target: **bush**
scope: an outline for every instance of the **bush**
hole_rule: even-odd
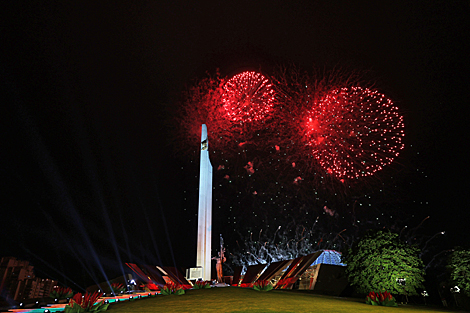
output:
[[[210,285],[208,281],[196,281],[193,287],[195,289],[209,289],[210,287]]]
[[[57,287],[51,292],[49,296],[52,298],[57,299],[65,299],[70,298],[73,296],[73,292],[71,288],[67,287]]]
[[[273,289],[273,286],[269,281],[265,280],[259,280],[261,281],[256,281],[253,287],[254,290],[261,291],[269,291]]]
[[[111,292],[112,294],[116,294],[115,295],[120,293],[126,291],[126,287],[123,284],[119,283],[112,283],[110,286]]]
[[[366,298],[366,304],[376,305],[383,306],[391,306],[396,307],[398,306],[395,299],[389,292],[385,291],[386,292],[370,292]]]
[[[181,295],[185,294],[185,292],[181,285],[175,285],[177,284],[170,282],[168,282],[161,290],[161,294],[164,295]]]
[[[69,303],[64,309],[64,313],[71,313],[94,312],[99,312],[106,311],[109,305],[104,303],[104,301],[96,302],[103,294],[99,292],[95,292],[92,294],[87,292],[83,297],[81,293],[76,293],[72,299],[71,299]]]

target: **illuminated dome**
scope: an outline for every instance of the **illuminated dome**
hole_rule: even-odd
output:
[[[346,266],[346,264],[342,263],[341,262],[341,253],[337,251],[333,250],[323,250],[323,251],[319,257],[312,263],[312,265],[323,264],[337,265],[342,266]]]

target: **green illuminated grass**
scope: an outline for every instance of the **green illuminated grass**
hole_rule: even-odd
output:
[[[156,297],[121,303],[111,304],[108,310],[113,313],[123,313],[184,312],[308,312],[396,312],[450,312],[445,310],[433,309],[429,307],[401,306],[397,308],[389,307],[378,307],[367,305],[360,299],[344,298],[316,295],[311,293],[288,290],[275,290],[267,292],[260,292],[250,289],[231,287],[216,288],[186,291],[186,295],[176,296],[164,296],[160,295]]]

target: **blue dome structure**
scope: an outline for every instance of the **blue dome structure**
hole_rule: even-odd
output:
[[[337,265],[342,266],[346,266],[346,264],[342,263],[341,262],[341,253],[337,251],[333,250],[323,250],[323,251],[320,255],[311,265],[324,264]]]

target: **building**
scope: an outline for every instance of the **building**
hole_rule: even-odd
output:
[[[300,289],[313,290],[319,293],[337,296],[345,289],[348,284],[348,280],[346,274],[346,264],[342,263],[341,258],[341,253],[334,250],[322,250],[321,254],[317,258],[305,271],[304,273],[300,275],[298,288]]]
[[[337,296],[345,289],[348,284],[346,273],[346,264],[341,262],[341,253],[334,250],[321,250],[305,256],[300,256],[294,259],[274,262],[270,264],[260,264],[248,266],[245,274],[241,276],[242,266],[235,269],[232,285],[244,287],[252,287],[257,280],[264,280],[269,281],[278,289],[295,289],[312,290],[319,293]]]
[[[34,276],[34,268],[28,261],[18,260],[13,257],[3,257],[0,262],[0,294],[2,299],[9,300],[13,300],[18,301],[27,299],[48,297],[53,288],[58,285],[58,281],[50,279],[45,279]]]

